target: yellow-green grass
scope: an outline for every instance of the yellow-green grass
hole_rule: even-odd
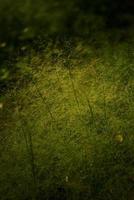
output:
[[[113,47],[107,46],[99,52],[86,46],[79,45],[74,49],[73,56],[59,57],[59,50],[54,50],[57,54],[57,60],[53,63],[49,54],[33,55],[29,62],[26,58],[21,58],[17,64],[21,68],[24,79],[18,79],[18,83],[5,96],[2,101],[1,114],[2,112],[1,122],[2,126],[0,150],[1,148],[0,171],[1,171],[0,192],[2,200],[7,199],[11,200],[52,199],[60,200],[61,199],[70,199],[114,200],[119,199],[121,200],[132,199],[133,194],[134,174],[134,170],[133,166],[134,162],[133,121],[133,90],[132,61],[126,53],[127,48],[123,46]],[[89,55],[90,59],[86,59]]]

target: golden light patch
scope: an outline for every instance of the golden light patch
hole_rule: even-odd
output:
[[[115,138],[116,142],[121,143],[123,142],[123,135],[119,134],[115,136]]]
[[[3,107],[3,103],[0,103],[0,109],[4,108]]]

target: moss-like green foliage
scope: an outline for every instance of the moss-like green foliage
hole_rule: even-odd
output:
[[[1,98],[0,109],[1,114],[0,157],[0,200],[32,200],[32,199],[45,200],[132,200],[134,192],[134,146],[133,123],[134,114],[133,95],[133,54],[131,44],[123,44],[112,46],[106,43],[98,49],[82,42],[77,42],[72,49],[61,49],[57,47],[47,48],[38,55],[38,53],[18,59],[16,65],[19,70],[16,74],[17,78],[16,85],[11,89]]]

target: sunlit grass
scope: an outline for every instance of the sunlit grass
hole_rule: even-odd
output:
[[[34,54],[29,60],[27,57],[19,60],[17,64],[21,71],[21,75],[15,87],[5,95],[5,102],[0,104],[2,115],[1,122],[3,123],[2,128],[2,134],[5,139],[0,145],[1,151],[1,176],[3,184],[0,189],[2,199],[24,199],[54,199],[58,200],[62,199],[75,200],[89,199],[98,200],[114,200],[118,199],[127,200],[127,195],[131,196],[133,181],[131,184],[131,179],[133,179],[133,155],[134,151],[133,136],[133,90],[132,67],[131,58],[125,53],[126,49],[122,47],[114,48],[107,46],[100,52],[94,49],[78,44],[71,56],[66,56],[59,50],[55,50],[57,58],[54,62],[50,52],[42,53],[40,57]]]

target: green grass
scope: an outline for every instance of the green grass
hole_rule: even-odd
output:
[[[1,101],[3,105],[1,109],[1,116],[0,157],[0,198],[3,200],[30,200],[35,199],[44,200],[66,200],[132,200],[134,192],[134,146],[133,123],[134,114],[133,96],[133,49],[132,44],[122,44],[113,46],[106,44],[97,50],[97,49],[86,44],[80,42],[68,53],[57,48],[44,50],[41,54],[34,54],[20,59],[16,65],[19,69],[17,81],[13,88],[6,92]]]

